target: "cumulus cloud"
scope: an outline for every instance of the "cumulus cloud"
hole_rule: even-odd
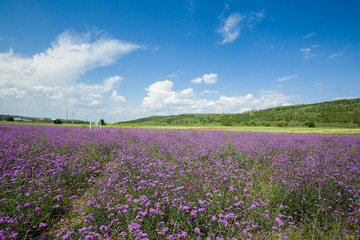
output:
[[[296,75],[289,75],[284,77],[283,77],[276,80],[278,82],[288,81],[289,80],[300,76]]]
[[[288,102],[292,97],[287,96],[280,92],[274,91],[262,91],[259,97],[257,97],[250,93],[244,96],[230,96],[232,97],[223,96],[219,98],[219,112],[229,112],[227,113],[236,112],[241,112],[248,111],[252,109],[263,109],[276,106],[282,106],[291,104]]]
[[[192,88],[188,88],[177,92],[172,90],[174,83],[168,80],[163,81],[158,81],[146,88],[147,94],[148,96],[143,99],[142,107],[148,109],[155,109],[160,110],[164,108],[169,104],[174,105],[179,105],[186,104],[190,103],[192,98],[194,97],[194,93]]]
[[[93,39],[91,33],[82,34],[72,31],[66,31],[59,35],[55,41],[51,43],[49,48],[31,57],[24,57],[14,53],[12,49],[7,53],[0,53],[0,79],[11,81],[14,85],[28,86],[39,84],[56,85],[60,83],[64,84],[77,79],[86,72],[95,68],[112,64],[119,58],[124,55],[141,48],[139,45],[114,39],[103,37]]]
[[[147,88],[146,87],[147,96],[143,98],[142,109],[146,112],[150,112],[153,114],[161,114],[166,115],[169,107],[171,112],[175,114],[188,113],[209,113],[220,112],[231,113],[247,111],[253,109],[261,109],[276,106],[289,104],[290,97],[280,92],[268,91],[261,92],[261,95],[257,97],[253,94],[249,93],[244,96],[220,96],[217,100],[204,98],[201,98],[202,94],[197,95],[192,88],[185,89],[176,91],[173,89],[174,83],[168,80],[155,82]],[[208,93],[213,93],[218,91],[208,91]]]
[[[204,74],[202,77],[198,77],[191,80],[192,83],[201,83],[203,82],[207,84],[215,84],[218,80],[218,74],[212,73],[208,74]]]
[[[120,81],[121,79],[122,81],[122,77],[121,77],[117,75],[114,76],[104,80],[104,87],[103,91],[106,92],[112,89],[113,89],[114,85]]]
[[[17,88],[12,87],[14,88],[0,88],[0,97],[3,99],[5,99],[9,97],[14,97],[18,99],[22,99],[26,93],[26,91],[17,89]]]
[[[103,103],[101,100],[109,91],[114,90],[115,86],[122,78],[116,75],[115,76],[102,80],[102,84],[86,84],[82,83],[73,85],[53,86],[35,85],[28,89],[29,96],[26,97],[30,98],[34,98],[38,103],[42,102],[45,106],[51,104],[55,105],[60,103],[66,101],[69,106],[78,107],[91,107],[100,105]],[[124,97],[117,95],[117,90],[115,95],[114,91],[110,97],[115,102],[125,101]],[[53,101],[49,102],[44,100],[44,98]],[[2,95],[0,92],[0,96]]]
[[[119,96],[117,91],[114,89],[111,96],[110,97],[113,101],[118,102],[125,102],[125,97],[123,96]]]
[[[219,94],[219,91],[213,90],[204,90],[199,94],[202,95],[206,94],[211,95],[215,95]]]
[[[90,32],[84,33],[80,33],[73,31],[66,31],[61,34],[44,50],[32,56],[25,56],[15,53],[13,49],[9,49],[9,51],[0,53],[0,98],[5,99],[10,107],[4,110],[11,112],[16,110],[19,113],[32,115],[36,108],[40,112],[45,112],[45,109],[54,109],[70,107],[81,109],[85,112],[87,107],[94,109],[94,107],[100,107],[110,100],[121,102],[125,101],[125,98],[112,91],[118,86],[123,77],[116,75],[104,79],[98,83],[87,83],[81,77],[90,70],[104,66],[114,64],[121,57],[143,47],[136,44],[111,38],[105,35],[97,34]],[[31,108],[24,106],[31,104]],[[107,96],[110,98],[103,98]]]

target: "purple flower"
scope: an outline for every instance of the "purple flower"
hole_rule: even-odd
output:
[[[194,231],[199,234],[202,233],[200,232],[200,228],[196,227],[195,226]]]
[[[191,216],[196,217],[197,213],[197,210],[192,210],[190,213]]]
[[[39,225],[40,229],[42,227],[46,227],[48,225],[45,223],[40,223]]]
[[[198,200],[199,204],[202,205],[206,204],[206,200],[201,201],[203,200]]]
[[[59,200],[63,198],[63,196],[61,195],[56,195],[58,196],[54,197],[54,199],[59,201]]]
[[[275,219],[277,223],[281,226],[284,225],[284,224],[280,218],[276,217]]]
[[[14,233],[10,236],[13,238],[15,238],[19,236],[21,234],[17,233]]]

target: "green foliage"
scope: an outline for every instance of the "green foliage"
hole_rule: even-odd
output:
[[[104,119],[100,119],[100,123],[103,127],[104,126],[106,125]]]
[[[315,122],[317,127],[360,127],[360,98],[357,99],[349,99],[326,102],[321,103],[296,105],[277,107],[261,110],[253,110],[248,112],[233,114],[186,114],[167,116],[152,116],[145,118],[124,122],[125,123],[133,123],[145,125],[214,125],[237,126],[263,126],[298,127],[302,126],[315,127]]]
[[[62,121],[59,119],[57,119],[52,122],[55,124],[62,124]]]
[[[222,125],[225,126],[232,126],[233,124],[233,122],[231,118],[227,117],[222,120]]]
[[[315,127],[315,123],[313,121],[309,121],[304,124],[304,125],[308,127]]]
[[[12,116],[8,116],[6,119],[6,121],[14,121],[14,118]]]

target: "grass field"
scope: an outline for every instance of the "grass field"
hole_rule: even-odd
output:
[[[317,128],[301,127],[259,127],[237,126],[201,126],[167,126],[149,125],[127,124],[122,125],[118,124],[113,125],[109,124],[108,127],[133,128],[158,129],[183,129],[216,130],[237,131],[260,132],[287,133],[293,133],[316,134],[360,134],[360,128],[332,128],[328,127],[328,128],[321,127]]]
[[[360,128],[350,128],[320,127],[313,128],[305,127],[265,127],[233,126],[221,126],[213,125],[205,126],[201,125],[197,126],[167,126],[135,124],[108,124],[102,127],[109,128],[109,127],[120,128],[133,128],[156,129],[183,129],[214,130],[237,131],[260,132],[286,133],[321,134],[360,134]],[[52,123],[40,123],[18,122],[0,121],[0,124],[10,124],[33,125],[58,126],[74,126],[89,127],[89,124],[66,124],[56,125]]]
[[[238,131],[116,128],[106,128],[90,131],[88,127],[0,124],[0,239],[7,239],[177,239],[360,239],[360,135],[328,135],[245,132]]]

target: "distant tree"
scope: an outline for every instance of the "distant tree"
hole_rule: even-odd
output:
[[[104,119],[100,119],[100,123],[103,127],[104,126],[106,125]]]
[[[221,122],[223,126],[232,126],[233,123],[230,118],[223,118]]]
[[[14,121],[14,118],[12,116],[8,116],[6,119],[6,121]]]
[[[52,122],[55,124],[61,124],[63,122],[59,119],[57,119]]]

